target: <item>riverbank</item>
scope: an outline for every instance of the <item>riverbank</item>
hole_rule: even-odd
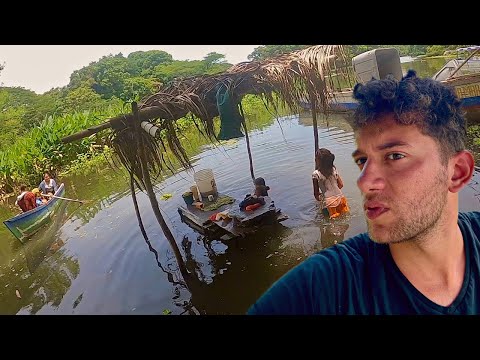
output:
[[[63,117],[49,119],[43,123],[41,127],[34,129],[24,138],[20,139],[8,150],[0,154],[0,173],[4,174],[0,182],[0,202],[7,205],[11,203],[10,199],[19,192],[20,185],[25,184],[29,187],[35,187],[42,179],[44,170],[49,169],[56,178],[87,173],[106,166],[110,163],[115,163],[113,149],[109,148],[99,134],[73,143],[63,144],[61,138],[99,123],[110,117],[118,115],[119,107],[113,107],[102,113],[78,113]],[[242,102],[248,127],[254,129],[266,125],[272,116],[272,111],[266,109],[261,99],[252,95],[246,95]],[[180,135],[182,145],[189,156],[197,152],[199,147],[209,142],[200,133],[198,129],[190,118],[183,118],[176,121],[177,130]],[[167,151],[165,155],[174,166],[178,166],[177,161],[168,147],[168,142],[164,140],[167,145]],[[220,125],[219,119],[216,119],[214,126],[215,132],[219,133]],[[287,114],[285,109],[279,108],[279,115]]]

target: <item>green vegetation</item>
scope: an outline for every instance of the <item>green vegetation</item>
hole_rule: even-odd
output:
[[[458,48],[470,46],[472,45],[348,45],[347,50],[352,57],[373,49],[383,47],[393,47],[398,49],[400,56],[410,56],[414,57],[419,56],[438,56],[443,55],[448,51],[452,51]],[[289,52],[303,49],[312,45],[264,45],[254,49],[254,51],[247,57],[251,60],[263,60],[267,58]]]
[[[29,184],[35,184],[41,181],[43,171],[49,170],[55,173],[69,163],[74,166],[79,159],[85,159],[104,149],[100,136],[92,136],[73,143],[63,144],[61,138],[101,122],[106,118],[118,115],[122,109],[117,103],[117,106],[113,105],[105,108],[103,112],[78,112],[63,116],[49,116],[36,127],[28,131],[5,150],[0,153],[0,180],[6,192],[11,191],[13,186],[23,182]]]
[[[355,56],[363,52],[371,50],[376,48],[383,47],[392,47],[396,48],[399,52],[400,56],[410,56],[414,57],[419,56],[438,56],[443,55],[447,51],[451,51],[461,47],[472,46],[470,45],[353,45],[349,47],[352,55]]]
[[[10,192],[20,183],[34,184],[40,181],[43,171],[48,170],[61,174],[79,173],[97,167],[111,155],[112,150],[106,147],[99,136],[92,136],[70,144],[61,144],[61,138],[101,122],[108,118],[130,110],[125,108],[125,104],[155,92],[159,86],[175,79],[204,74],[212,74],[224,71],[232,65],[226,63],[224,55],[213,52],[206,55],[203,60],[183,61],[176,60],[167,52],[159,50],[133,52],[126,57],[120,54],[105,56],[72,73],[69,84],[61,88],[56,88],[41,94],[19,87],[0,87],[0,193]],[[242,102],[249,127],[260,127],[270,122],[273,113],[266,109],[258,98],[246,96]],[[419,56],[417,55],[436,56],[465,45],[395,45],[401,55]],[[310,45],[266,45],[257,47],[248,57],[252,60],[261,60],[284,53],[305,48]],[[206,143],[194,126],[189,117],[176,121],[176,129],[190,138],[185,144],[188,152],[196,151],[198,145]],[[354,55],[377,47],[390,45],[356,45],[348,47],[350,53]],[[0,73],[7,64],[2,63],[0,58]]]
[[[468,136],[471,140],[473,144],[479,147],[480,147],[480,125],[472,125],[474,126],[470,126],[467,131]]]
[[[105,166],[106,161],[110,159],[114,151],[102,141],[102,134],[97,134],[72,143],[65,144],[61,142],[61,138],[84,129],[103,122],[106,118],[113,117],[125,111],[120,102],[113,103],[101,111],[91,111],[77,112],[63,116],[50,116],[38,126],[32,129],[16,140],[7,150],[0,152],[0,180],[6,192],[10,192],[21,183],[36,184],[40,182],[45,170],[51,171],[55,174],[82,174],[87,173],[94,169]],[[199,133],[191,118],[180,118],[175,125],[177,130],[180,134],[189,156],[197,153],[198,149],[208,142]],[[247,119],[247,123],[250,129],[251,121],[255,122],[255,128],[263,127],[271,122],[272,115],[259,98],[248,94],[242,102]],[[175,167],[179,166],[173,156],[168,150],[166,156]],[[219,128],[219,120],[215,127],[218,134]],[[163,138],[166,133],[162,133]]]
[[[249,60],[256,61],[263,60],[267,58],[272,57],[286,53],[303,49],[313,45],[264,45],[256,48],[254,50],[248,57]]]
[[[467,148],[471,150],[473,153],[475,158],[475,162],[477,166],[480,166],[480,125],[472,125],[467,128],[467,145],[466,143]]]
[[[175,61],[170,54],[159,50],[133,52],[126,57],[121,54],[105,56],[83,68],[72,73],[69,84],[62,88],[53,89],[43,94],[39,95],[32,91],[19,87],[0,87],[0,151],[6,149],[20,136],[25,136],[31,128],[38,127],[48,117],[59,118],[79,112],[89,111],[93,113],[98,112],[103,112],[105,108],[117,103],[136,101],[147,95],[154,93],[160,85],[168,82],[176,78],[186,77],[203,74],[212,74],[224,71],[232,65],[225,62],[225,56],[217,53],[208,53],[203,60],[189,61]]]

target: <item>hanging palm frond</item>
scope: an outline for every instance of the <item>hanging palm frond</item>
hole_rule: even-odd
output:
[[[233,66],[223,73],[212,75],[204,75],[175,80],[161,88],[159,92],[143,99],[139,105],[139,121],[149,121],[159,128],[158,134],[165,134],[163,140],[161,136],[154,138],[142,130],[141,135],[147,157],[148,171],[153,177],[157,177],[165,167],[173,171],[171,162],[166,155],[166,142],[170,151],[183,167],[187,168],[191,166],[186,152],[181,143],[173,122],[190,114],[194,118],[200,120],[198,127],[211,140],[217,140],[214,128],[214,118],[219,115],[216,96],[219,89],[225,87],[233,100],[239,103],[245,94],[261,95],[266,104],[276,110],[279,104],[275,103],[275,98],[294,112],[299,112],[301,103],[309,102],[316,111],[328,112],[334,90],[330,74],[349,70],[339,65],[347,63],[347,56],[344,47],[340,45],[319,45],[261,61],[243,62]],[[109,124],[103,124],[83,132],[82,137],[111,126],[114,130],[109,138],[121,162],[129,172],[133,172],[137,181],[143,186],[141,171],[138,167],[139,162],[136,153],[136,144],[133,133],[133,114],[125,114],[109,120]],[[68,141],[78,138],[74,135],[69,137]]]

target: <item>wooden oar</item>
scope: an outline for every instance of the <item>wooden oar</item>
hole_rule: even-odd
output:
[[[82,203],[86,202],[85,200],[81,201],[83,200],[70,199],[70,198],[61,197],[53,195],[45,194],[41,194],[41,196],[51,197],[65,200],[69,201],[78,202],[84,204]]]

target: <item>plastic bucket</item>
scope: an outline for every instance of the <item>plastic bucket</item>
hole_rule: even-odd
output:
[[[207,199],[208,195],[212,195],[217,196],[217,189],[212,169],[204,169],[195,173],[194,176],[195,183],[196,183],[200,192],[202,198]]]

